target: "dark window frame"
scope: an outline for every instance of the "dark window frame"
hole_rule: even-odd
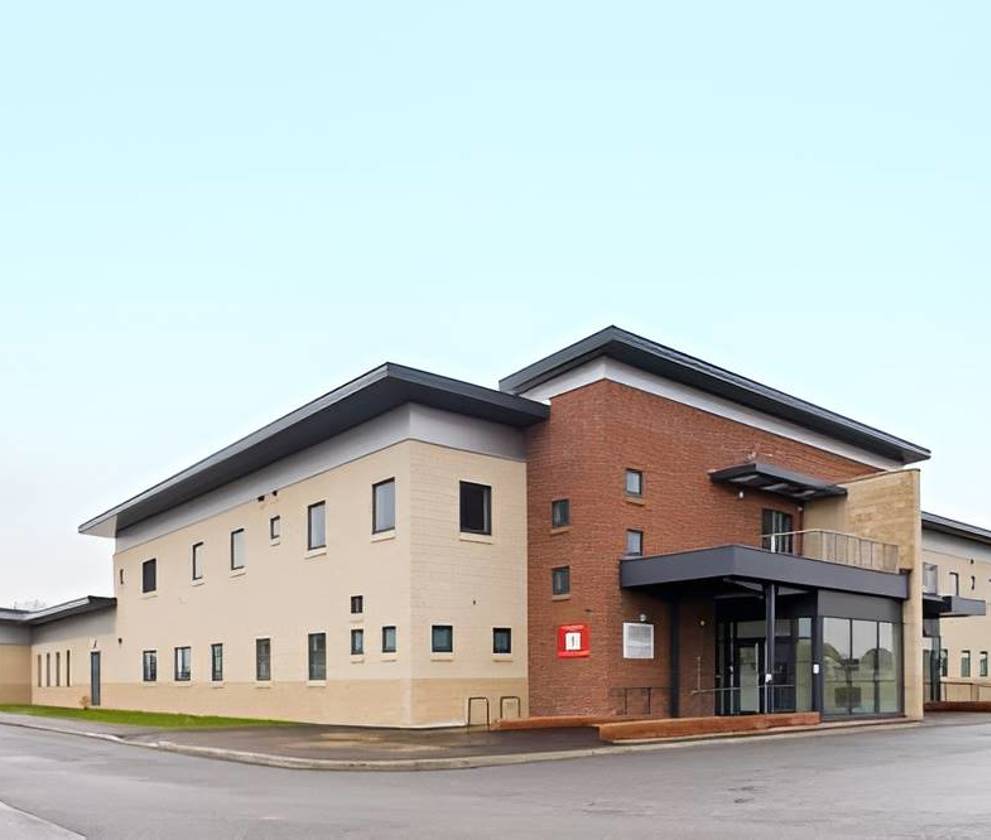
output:
[[[326,548],[327,544],[327,529],[326,506],[326,500],[322,500],[311,504],[307,506],[307,550],[312,551]],[[314,533],[313,512],[318,509],[322,510],[323,518],[323,529],[322,542],[314,543]]]
[[[780,553],[794,553],[794,514],[777,508],[763,508],[761,514],[761,548],[765,550]]]
[[[191,545],[191,575],[193,581],[202,580],[204,576],[202,560],[202,551],[204,544],[203,540]]]
[[[276,515],[269,518],[269,536],[270,542],[281,541],[281,515]]]
[[[396,481],[394,477],[372,484],[372,534],[386,533],[395,530],[396,526]],[[392,500],[391,523],[385,527],[379,527],[378,519],[379,513],[379,502],[378,493],[379,489],[391,485],[392,487]]]
[[[61,651],[55,651],[55,667],[56,683],[56,687],[61,687]]]
[[[350,598],[350,614],[355,615],[359,615],[363,614],[363,595],[352,595]]]
[[[961,650],[960,667],[960,671],[961,679],[967,679],[971,678],[972,670],[972,655],[971,650],[965,649]]]
[[[398,641],[397,627],[394,625],[384,625],[381,629],[381,653],[392,654],[397,653]],[[391,630],[391,646],[388,642],[389,634]]]
[[[246,560],[245,531],[244,527],[230,531],[230,567],[231,571],[238,571],[246,568]],[[238,561],[236,547],[238,543],[238,535],[240,535],[241,556],[239,564]]]
[[[978,676],[984,678],[989,677],[989,655],[988,651],[979,651],[979,671]]]
[[[191,682],[191,646],[178,646],[174,648],[174,682]],[[187,658],[185,665],[185,670],[181,670],[180,666],[184,651]]]
[[[157,649],[142,650],[142,681],[148,683],[157,682]]]
[[[71,650],[67,649],[65,652],[66,685],[66,687],[71,687]]]
[[[211,643],[210,648],[211,676],[211,682],[224,682],[224,664],[223,660],[224,656],[223,643]]]
[[[570,565],[555,567],[551,569],[552,585],[552,596],[561,596],[570,595],[571,591],[570,569]],[[563,586],[560,584],[563,580]]]
[[[492,486],[475,482],[459,481],[459,528],[461,533],[492,536]],[[472,527],[470,522],[466,524],[466,492],[477,491],[481,491],[482,511],[482,522],[480,528]]]
[[[364,628],[352,628],[350,632],[350,656],[364,656]]]
[[[435,624],[431,626],[431,653],[436,654],[453,654],[454,650],[453,631],[453,625],[447,624]],[[438,631],[442,632],[446,631],[447,639],[446,645],[442,645],[438,648],[438,639],[437,635]]]
[[[321,632],[308,633],[307,646],[307,667],[308,681],[323,681],[327,680],[326,632]]]
[[[271,682],[272,678],[272,660],[271,637],[257,637],[255,641],[255,678],[256,682]]]
[[[570,526],[570,498],[560,498],[551,501],[551,528],[562,528]],[[561,515],[563,510],[563,516]]]
[[[157,558],[151,558],[142,562],[142,594],[149,594],[157,591]]]
[[[508,627],[494,627],[492,631],[492,651],[494,655],[512,655],[512,628]]]

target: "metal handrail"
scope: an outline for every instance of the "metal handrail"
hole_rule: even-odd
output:
[[[773,552],[791,554],[841,565],[852,566],[890,573],[898,574],[899,547],[895,544],[883,542],[847,533],[822,529],[807,529],[796,531],[776,532],[762,535],[762,546]]]

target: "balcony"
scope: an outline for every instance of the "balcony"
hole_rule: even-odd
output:
[[[897,545],[881,542],[850,534],[820,529],[765,534],[762,538],[762,547],[770,552],[789,554],[836,564],[892,574],[899,574],[899,550]]]

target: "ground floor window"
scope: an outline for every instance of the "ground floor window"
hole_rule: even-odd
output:
[[[153,650],[147,650],[143,652],[142,660],[143,682],[153,682],[157,681],[157,651]]]
[[[215,643],[211,645],[211,679],[214,683],[223,681],[223,643]]]
[[[256,640],[256,681],[271,681],[271,642],[269,638],[260,638]]]
[[[989,656],[987,651],[983,651],[980,653],[979,666],[979,677],[985,678],[989,676]]]
[[[901,625],[888,622],[826,617],[823,621],[823,713],[828,716],[897,713],[900,709],[900,701],[902,673]]]
[[[311,633],[308,637],[308,679],[312,681],[326,680],[326,633]]]
[[[174,680],[181,682],[190,681],[191,677],[191,647],[177,647],[175,650],[175,657]]]

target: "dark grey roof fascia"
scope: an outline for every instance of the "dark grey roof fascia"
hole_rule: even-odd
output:
[[[928,449],[678,351],[616,327],[610,326],[500,380],[500,389],[509,393],[520,394],[592,359],[606,356],[670,380],[685,384],[745,406],[788,421],[881,456],[906,464],[928,459],[931,454]]]
[[[545,419],[550,409],[541,403],[480,386],[392,363],[386,363],[293,411],[146,490],[80,525],[79,533],[112,536],[124,528],[212,490],[349,429],[403,404],[413,402],[519,428],[523,428]]]
[[[117,598],[97,596],[85,596],[80,598],[42,609],[30,611],[0,609],[0,621],[7,621],[21,625],[36,626],[83,614],[115,608]]]
[[[621,587],[631,588],[707,580],[731,578],[858,593],[906,600],[909,596],[907,576],[858,568],[740,545],[729,545],[658,556],[622,560],[620,568]]]
[[[991,545],[991,530],[937,515],[933,513],[922,511],[922,529],[946,534],[981,543]]]
[[[812,499],[833,496],[844,496],[848,494],[845,488],[807,475],[774,465],[760,462],[752,462],[710,471],[710,480],[714,482],[737,484],[742,487],[749,487],[767,492],[778,493],[795,499]],[[776,482],[789,486],[779,491],[770,489]],[[752,477],[756,481],[747,481]],[[796,492],[787,488],[795,488]]]

